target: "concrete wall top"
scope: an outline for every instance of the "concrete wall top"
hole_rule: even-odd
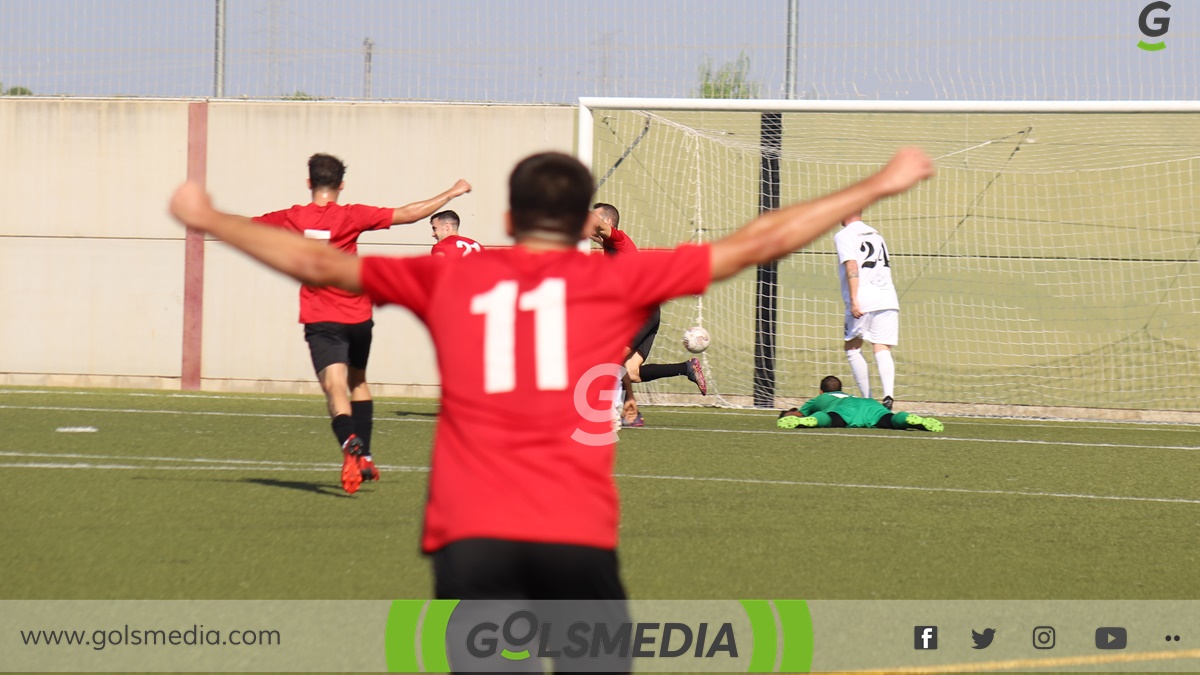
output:
[[[165,211],[170,193],[187,177],[189,141],[207,157],[206,183],[219,208],[253,216],[308,201],[306,161],[315,151],[340,155],[349,165],[343,202],[395,207],[434,196],[465,177],[475,190],[450,205],[463,217],[463,234],[491,245],[508,243],[502,226],[509,172],[518,160],[539,150],[573,151],[576,109],[569,107],[369,103],[216,101],[207,103],[207,135],[189,139],[189,100],[0,98],[0,144],[11,175],[0,183],[0,198],[11,207],[0,221],[0,272],[5,288],[23,288],[0,303],[0,316],[20,318],[0,334],[6,357],[0,365],[0,377],[79,382],[169,382],[179,377],[183,336],[184,231]],[[202,372],[207,387],[244,387],[314,381],[307,350],[297,321],[297,285],[215,242],[208,242],[204,274]],[[436,363],[424,328],[407,311],[392,309],[378,312],[377,348],[371,362],[371,381],[410,388],[437,385]],[[377,255],[421,255],[432,243],[427,219],[419,223],[364,235],[362,252]]]
[[[320,151],[340,157],[348,166],[341,202],[394,208],[435,196],[463,177],[473,185],[473,191],[449,204],[462,218],[462,234],[490,246],[510,243],[503,229],[508,174],[517,161],[541,150],[573,151],[575,112],[574,107],[305,102],[216,102],[210,104],[209,127],[208,186],[219,207],[248,215],[256,215],[311,201],[307,181],[307,158]],[[428,221],[364,235],[362,242],[423,247],[433,244]]]
[[[184,231],[170,221],[165,208],[167,195],[186,175],[187,143],[187,101],[138,100],[89,100],[0,97],[0,142],[6,164],[19,173],[0,183],[0,203],[25,206],[9,210],[0,227],[1,234],[16,236],[181,239]]]

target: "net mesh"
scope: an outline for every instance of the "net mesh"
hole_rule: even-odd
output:
[[[1200,130],[1200,116],[1192,114],[1042,114],[784,113],[780,184],[783,204],[819,196],[850,184],[877,169],[899,145],[920,144],[936,159],[938,177],[907,194],[872,206],[863,217],[885,235],[901,304],[900,343],[896,350],[898,399],[937,402],[1145,409],[1196,409],[1200,386],[1190,374],[1200,371],[1200,228],[1194,220],[1200,200],[1196,179],[1200,150],[1192,141]],[[601,187],[597,198],[621,208],[624,228],[643,248],[723,237],[757,214],[761,188],[760,115],[756,113],[596,111],[593,169],[602,176],[630,146],[648,122],[651,128]],[[832,233],[778,263],[777,396],[808,398],[823,375],[836,374],[851,383],[842,345],[843,312]],[[711,387],[722,404],[746,405],[752,395],[757,287],[753,269],[711,289],[704,298],[673,302],[664,309],[662,329],[651,362],[683,360],[679,339],[686,328],[699,322],[711,332],[714,342],[704,357]],[[650,395],[695,392],[686,382],[660,381],[644,387]]]

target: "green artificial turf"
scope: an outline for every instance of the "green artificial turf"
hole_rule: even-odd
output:
[[[647,407],[647,428],[621,431],[616,472],[622,500],[621,555],[623,577],[633,598],[972,599],[1163,599],[1200,597],[1200,557],[1192,536],[1200,525],[1200,428],[1190,426],[947,418],[945,434],[837,429],[777,431],[771,411]],[[0,390],[0,508],[0,599],[387,599],[431,597],[429,563],[417,550],[436,402],[387,399],[377,401],[374,452],[384,478],[348,497],[338,483],[340,459],[320,398],[20,388]],[[95,426],[95,433],[66,433],[57,428]]]

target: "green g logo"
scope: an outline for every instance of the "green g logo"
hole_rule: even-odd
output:
[[[1155,17],[1151,23],[1150,16],[1151,12],[1158,10],[1165,12],[1170,10],[1171,4],[1160,0],[1146,5],[1139,16],[1139,29],[1146,37],[1157,38],[1167,34],[1170,20],[1167,16]],[[1165,41],[1159,41],[1151,44],[1143,40],[1138,43],[1139,48],[1146,51],[1158,51],[1165,48]]]

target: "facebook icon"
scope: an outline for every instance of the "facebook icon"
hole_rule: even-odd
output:
[[[918,650],[937,650],[937,626],[916,626],[914,632],[914,648]]]

